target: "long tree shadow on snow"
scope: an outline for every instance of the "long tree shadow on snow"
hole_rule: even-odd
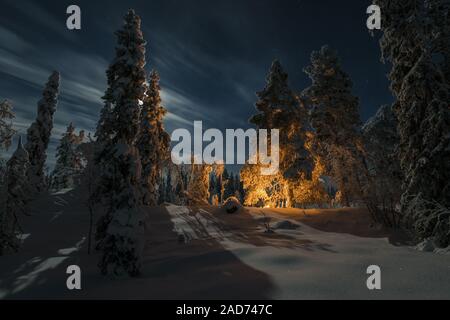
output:
[[[245,264],[232,253],[224,248],[218,240],[208,236],[207,230],[202,227],[202,223],[193,219],[190,223],[198,237],[187,242],[180,242],[178,234],[174,231],[175,227],[171,220],[170,215],[164,207],[148,208],[148,224],[146,249],[144,259],[143,277],[151,282],[151,290],[155,294],[147,294],[159,299],[269,299],[275,288],[268,275]]]
[[[245,243],[259,247],[268,247],[292,249],[300,249],[310,251],[320,250],[335,253],[330,244],[313,241],[307,238],[297,238],[303,232],[296,230],[296,237],[280,233],[275,230],[272,232],[265,232],[264,219],[270,219],[262,215],[260,219],[256,219],[250,214],[248,209],[242,208],[236,214],[227,214],[223,209],[215,207],[192,207],[189,214],[186,218],[195,232],[204,239],[213,238],[220,241],[228,241]]]
[[[85,222],[89,219],[79,210],[82,206],[74,206],[75,198],[75,192],[71,191],[64,194],[55,194],[45,193],[29,204],[29,215],[19,217],[19,222],[23,233],[27,235],[24,239],[18,253],[7,255],[2,258],[0,272],[0,298],[13,299],[49,299],[62,298],[67,291],[66,284],[66,266],[73,264],[78,264],[77,251],[81,250],[85,245],[87,226]]]

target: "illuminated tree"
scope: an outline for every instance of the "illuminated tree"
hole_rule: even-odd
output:
[[[280,169],[284,178],[290,181],[294,181],[300,178],[309,178],[313,167],[313,161],[311,155],[305,147],[306,133],[309,129],[308,120],[306,109],[289,87],[288,80],[288,75],[284,71],[279,61],[275,60],[272,64],[268,75],[266,79],[267,81],[264,89],[256,94],[259,99],[255,105],[259,113],[250,118],[250,123],[255,124],[258,129],[280,129],[279,143],[280,151]]]
[[[312,156],[305,146],[306,137],[309,129],[307,113],[305,107],[288,86],[288,75],[283,70],[279,61],[275,60],[270,69],[264,89],[256,94],[259,99],[255,105],[259,113],[250,118],[250,123],[254,124],[259,129],[280,129],[279,144],[280,166],[278,174],[270,176],[264,176],[260,174],[260,166],[250,164],[246,164],[241,173],[241,177],[246,195],[245,200],[246,205],[254,205],[258,203],[273,206],[291,206],[290,199],[293,195],[293,186],[299,179],[310,179],[314,164]]]
[[[312,172],[311,179],[300,179],[292,183],[292,196],[291,200],[293,206],[301,206],[303,207],[319,205],[325,205],[331,201],[330,196],[324,182],[324,177],[326,174],[326,168],[321,157],[316,151],[315,144],[317,143],[315,135],[309,131],[305,145],[305,146],[313,156],[314,162],[314,169]]]
[[[187,190],[188,196],[188,201],[190,205],[203,205],[208,204],[209,196],[209,178],[212,171],[212,166],[205,164],[192,164],[189,179]]]
[[[245,165],[241,171],[240,178],[243,183],[243,187],[245,191],[245,197],[244,204],[248,206],[262,206],[275,207],[290,206],[289,197],[290,199],[289,188],[289,184],[280,173],[273,175],[262,175],[260,171],[262,166],[259,164],[257,165]]]
[[[141,124],[139,137],[137,143],[141,157],[142,169],[142,185],[144,200],[144,204],[152,206],[157,204],[158,195],[158,178],[162,170],[162,165],[164,161],[168,159],[169,155],[170,138],[164,129],[163,123],[163,119],[167,111],[161,104],[159,77],[157,71],[151,71],[147,92],[143,102],[141,114]],[[165,190],[160,190],[159,192],[165,192]]]

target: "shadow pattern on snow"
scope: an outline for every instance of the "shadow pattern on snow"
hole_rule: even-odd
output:
[[[186,215],[182,217],[187,225],[194,231],[190,240],[181,242],[175,226],[167,209],[163,207],[148,208],[147,231],[146,237],[147,241],[143,264],[142,277],[149,281],[149,287],[145,296],[158,299],[269,299],[274,291],[274,287],[268,275],[245,264],[231,252],[225,249],[218,239],[210,235],[201,217],[193,214],[196,209],[190,208]]]
[[[306,238],[302,239],[283,233],[275,231],[270,233],[265,232],[264,221],[267,217],[260,216],[264,219],[255,219],[246,208],[241,208],[236,214],[228,214],[223,209],[215,207],[189,207],[189,214],[184,217],[187,223],[195,233],[198,239],[206,240],[212,238],[221,241],[228,241],[244,243],[259,247],[268,247],[294,249],[301,249],[309,251],[320,250],[331,252],[335,252],[330,244],[324,243],[319,243]],[[296,231],[296,235],[302,235],[302,232]]]

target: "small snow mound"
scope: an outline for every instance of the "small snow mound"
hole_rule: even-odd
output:
[[[427,238],[429,239],[426,239],[420,243],[415,247],[418,251],[427,252],[432,252],[437,254],[441,254],[450,255],[450,245],[446,248],[441,248],[436,245],[432,238]]]
[[[275,223],[274,222],[273,228],[276,229],[293,230],[300,228],[300,225],[291,221],[287,220],[283,220]]]
[[[229,197],[224,203],[222,207],[224,208],[227,213],[234,213],[238,211],[241,207],[242,206],[239,200],[235,197]]]
[[[434,251],[436,248],[434,243],[432,239],[428,238],[430,239],[425,239],[423,242],[419,243],[416,247],[417,250],[425,252],[434,252]]]

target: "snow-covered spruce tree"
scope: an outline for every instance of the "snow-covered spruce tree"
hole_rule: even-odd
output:
[[[92,138],[89,132],[86,139],[84,139],[84,135],[81,137],[82,130],[79,135],[80,143],[77,149],[81,155],[83,163],[83,169],[80,181],[80,190],[83,190],[85,204],[89,211],[89,222],[88,245],[88,254],[90,254],[92,246],[92,239],[94,228],[95,208],[97,205],[97,199],[91,196],[97,187],[97,183],[99,176],[95,164],[95,159],[97,143]]]
[[[322,158],[317,152],[316,143],[317,145],[316,137],[313,132],[308,132],[306,143],[305,145],[307,149],[313,157],[314,161],[314,169],[312,172],[312,176],[310,180],[302,179],[294,183],[293,199],[292,197],[293,206],[306,208],[309,207],[326,206],[331,200],[324,183],[324,176],[326,172]]]
[[[16,132],[13,128],[12,118],[13,120],[15,117],[12,110],[12,106],[10,102],[6,100],[2,101],[4,102],[0,102],[0,149],[8,149],[11,144],[12,138]]]
[[[158,177],[159,192],[158,193],[158,205],[166,202],[178,205],[184,205],[185,191],[184,183],[181,171],[182,166],[175,165],[171,162],[165,161],[162,166],[162,170]]]
[[[29,155],[30,163],[27,173],[30,192],[35,194],[44,191],[47,187],[47,183],[44,170],[44,167],[46,159],[46,150],[48,146],[53,126],[53,116],[57,108],[60,77],[59,73],[55,71],[51,74],[43,92],[43,98],[38,102],[37,117],[30,127],[27,132],[27,140],[25,147]]]
[[[407,220],[419,238],[434,237],[438,245],[445,246],[450,245],[450,217],[436,214],[418,207],[421,212],[427,212],[427,216],[419,219],[412,204],[419,203],[416,198],[421,199],[428,204],[436,202],[442,207],[450,208],[450,104],[450,2],[446,0],[412,0],[398,1],[377,0],[373,2],[381,7],[383,22],[383,35],[380,41],[383,61],[391,63],[392,67],[389,77],[392,91],[397,99],[393,107],[398,120],[398,128],[400,139],[398,154],[404,177],[402,201],[402,210]],[[430,220],[426,228],[422,228],[419,222],[424,219]],[[447,223],[442,223],[442,219]]]
[[[194,164],[194,162],[191,166],[191,170],[187,189],[188,197],[188,205],[204,205],[208,204],[209,196],[209,178],[212,171],[212,166],[207,164]]]
[[[310,112],[311,124],[314,129],[318,145],[318,152],[329,170],[330,174],[337,183],[346,206],[350,205],[351,200],[355,200],[360,197],[361,188],[360,175],[363,170],[363,149],[360,128],[361,123],[359,115],[358,98],[351,94],[352,83],[348,75],[341,69],[336,53],[327,46],[323,46],[319,51],[314,51],[311,55],[311,64],[304,69],[312,81],[311,86],[304,90],[302,95],[306,102],[312,107]]]
[[[12,138],[16,132],[13,127],[12,119],[15,117],[13,112],[11,103],[6,100],[0,103],[0,150],[5,149],[7,150],[11,144]],[[0,156],[0,185],[4,184],[3,180],[5,175],[6,169],[6,160]]]
[[[366,160],[369,178],[369,182],[363,187],[368,189],[365,193],[373,199],[372,204],[378,206],[379,210],[371,210],[374,214],[378,213],[375,219],[389,225],[396,226],[399,222],[398,214],[396,212],[396,206],[400,201],[402,177],[399,161],[397,157],[396,151],[399,141],[399,136],[397,130],[397,120],[390,105],[383,105],[374,116],[367,121],[362,128],[362,131],[366,153]]]
[[[246,164],[244,168],[243,183],[248,193],[247,203],[253,202],[263,194],[269,193],[272,198],[271,201],[276,198],[275,194],[279,194],[280,198],[278,202],[288,203],[290,206],[293,189],[293,183],[301,179],[310,179],[313,166],[313,160],[310,153],[306,150],[305,145],[306,133],[309,129],[306,109],[297,97],[289,87],[288,82],[288,75],[283,70],[279,61],[275,60],[272,64],[268,75],[266,79],[266,84],[263,90],[257,93],[259,99],[255,105],[259,113],[250,118],[250,123],[255,124],[258,129],[279,129],[280,173],[280,177],[276,174],[270,178],[261,176],[258,171],[246,167],[255,165]],[[252,185],[253,178],[250,173],[253,173],[262,178],[258,181],[264,186]],[[269,199],[261,199],[261,201],[267,202]],[[287,199],[284,198],[288,189]],[[266,192],[265,189],[272,190]]]
[[[140,153],[142,165],[142,174],[143,204],[151,206],[157,205],[158,199],[158,177],[162,169],[162,165],[169,157],[170,137],[164,129],[163,123],[163,119],[166,113],[166,109],[161,105],[160,88],[159,82],[160,80],[158,73],[156,71],[152,71],[149,78],[148,88],[143,103],[141,114],[141,121],[140,132],[137,144]]]
[[[100,176],[98,186],[94,196],[101,200],[105,208],[105,215],[98,221],[97,238],[99,242],[97,246],[103,253],[99,266],[103,274],[127,275],[134,276],[139,274],[141,263],[141,256],[143,247],[144,215],[141,209],[142,199],[140,184],[141,172],[141,165],[139,151],[135,144],[138,136],[140,123],[140,104],[144,99],[146,78],[144,69],[145,63],[145,42],[141,29],[141,20],[133,10],[129,10],[124,19],[124,26],[115,33],[117,37],[116,55],[107,72],[108,80],[108,88],[103,98],[109,111],[102,114],[97,134],[100,141],[96,159],[96,166],[100,172]]]
[[[223,201],[224,186],[223,177],[225,169],[225,166],[222,164],[216,164],[214,168],[215,182],[216,180],[215,187],[216,187],[215,194],[216,194],[218,199],[218,203],[221,204]]]
[[[19,215],[24,213],[26,204],[27,194],[26,195],[28,182],[27,173],[27,169],[29,165],[28,154],[22,145],[21,137],[19,137],[18,147],[10,159],[7,163],[7,168],[5,181],[6,193],[4,207],[0,212],[0,255],[10,252],[14,252],[18,250],[19,244],[17,235],[19,231],[18,218]]]
[[[112,202],[112,198],[108,191],[111,186],[105,184],[102,180],[102,176],[101,171],[107,171],[106,166],[108,163],[108,156],[107,147],[112,147],[116,129],[116,122],[114,118],[116,115],[113,111],[113,105],[115,98],[111,91],[115,83],[117,76],[113,71],[112,64],[107,71],[108,87],[103,97],[104,105],[101,110],[99,119],[97,123],[96,130],[94,135],[95,139],[89,149],[92,152],[90,160],[87,164],[86,173],[92,173],[97,172],[96,176],[86,176],[85,180],[89,181],[89,186],[90,193],[87,202],[92,205],[98,203],[105,209],[105,213],[101,215],[96,224],[95,240],[97,241],[96,249],[100,248],[102,242],[106,236],[106,230],[112,218],[110,213],[112,210],[111,206]]]
[[[390,105],[384,105],[379,108],[376,114],[372,117],[363,125],[362,130],[367,157],[366,158],[369,170],[378,176],[384,172],[388,175],[393,175],[398,176],[399,166],[398,161],[395,157],[396,148],[399,142],[399,136],[397,130],[397,120]]]
[[[174,195],[174,204],[179,205],[185,205],[186,201],[186,197],[185,186],[183,182],[183,180],[181,176],[176,176],[177,179],[176,180],[174,183],[174,191],[173,189]]]
[[[83,158],[81,150],[78,148],[83,141],[83,131],[78,136],[75,132],[75,128],[72,123],[70,123],[65,133],[63,134],[56,152],[57,161],[52,175],[52,180],[51,187],[55,190],[60,190],[66,188],[74,188],[80,179],[80,176],[83,170]]]
[[[266,79],[266,84],[264,89],[256,94],[259,99],[254,106],[260,112],[252,117],[249,122],[255,125],[260,129],[280,129],[279,143],[280,149],[280,170],[284,178],[289,181],[293,181],[304,178],[309,178],[313,167],[312,157],[305,147],[306,133],[309,130],[308,119],[306,110],[297,97],[289,87],[287,74],[283,69],[279,61],[275,60],[272,64],[268,75]]]
[[[110,88],[108,88],[105,95],[102,99],[106,99],[103,107],[101,110],[99,120],[97,124],[95,135],[96,141],[99,145],[107,142],[113,137],[114,131],[113,129],[115,124],[113,109],[111,100],[113,99],[112,94],[108,92]],[[112,83],[113,79],[112,79],[114,75],[108,70],[107,74],[108,78],[108,84]]]

